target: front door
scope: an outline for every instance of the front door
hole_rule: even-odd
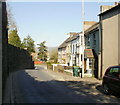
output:
[[[86,72],[86,59],[84,59],[84,72]]]

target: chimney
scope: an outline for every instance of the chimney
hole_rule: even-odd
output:
[[[100,8],[100,12],[102,13],[112,8],[113,6],[101,5]]]
[[[75,32],[70,32],[70,37],[74,36],[72,35],[77,35],[77,33]]]
[[[115,5],[116,6],[120,3],[116,2],[114,3]]]

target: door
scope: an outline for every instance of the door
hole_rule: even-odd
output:
[[[86,72],[86,59],[84,59],[84,72]]]

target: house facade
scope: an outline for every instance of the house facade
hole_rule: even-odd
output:
[[[99,78],[99,79],[103,77],[106,69],[110,66],[116,65],[120,65],[120,26],[120,5],[118,2],[116,5],[112,6],[100,6],[101,12],[99,15],[99,22],[84,22],[85,29],[85,46],[84,53],[85,57],[84,59],[84,63],[85,73],[86,71],[87,70],[92,70],[95,77]],[[69,63],[72,67],[73,65],[80,66],[82,65],[82,57],[83,49],[81,43],[82,45],[82,33],[77,34],[71,37],[68,44],[66,45],[67,47],[67,52],[66,57],[68,58],[67,63],[69,62]]]
[[[63,48],[58,48],[58,62],[62,64],[66,64],[66,58],[67,60],[66,55],[66,47],[61,47]]]
[[[68,38],[59,46],[58,51],[58,61],[59,63],[63,63],[67,64],[69,66],[81,66],[82,64],[81,56],[83,53],[82,47],[81,44],[82,46],[81,42],[82,44],[81,39],[82,39],[81,36],[82,38],[82,33],[77,33],[73,32],[75,33],[70,33],[70,37]],[[64,61],[61,59],[66,58],[65,61],[66,62],[62,62]]]
[[[100,38],[100,33],[99,33],[100,31],[99,26],[99,22],[96,23],[85,31],[85,52],[84,50],[85,56],[85,65],[84,65],[87,71],[88,70],[92,70],[93,73],[96,78],[98,78],[98,73],[100,64],[99,60],[100,60],[99,56],[100,48],[100,40],[99,42]]]
[[[62,64],[68,64],[69,60],[68,62],[67,52],[71,52],[67,50],[69,49],[67,48],[68,46],[67,47],[70,37],[66,39],[58,48],[58,62]]]
[[[78,53],[79,45],[79,35],[77,34],[78,35],[74,35],[71,39],[71,60],[72,62],[71,66],[79,66],[79,51]]]
[[[102,78],[104,74],[106,69],[110,66],[116,65],[120,65],[120,5],[118,2],[118,4],[108,10],[105,11],[100,14],[99,15],[100,19],[100,23],[101,37],[101,60],[100,75]]]
[[[71,56],[71,42],[70,39],[67,43],[66,51],[67,57],[66,61],[69,67],[70,66],[72,65]]]

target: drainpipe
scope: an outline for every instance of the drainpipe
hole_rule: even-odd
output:
[[[100,78],[98,79],[102,79],[103,66],[103,38],[102,29],[103,31],[102,26],[102,16],[100,16],[100,39],[101,37],[100,44],[101,46],[100,47],[101,59],[101,63],[100,74]]]

